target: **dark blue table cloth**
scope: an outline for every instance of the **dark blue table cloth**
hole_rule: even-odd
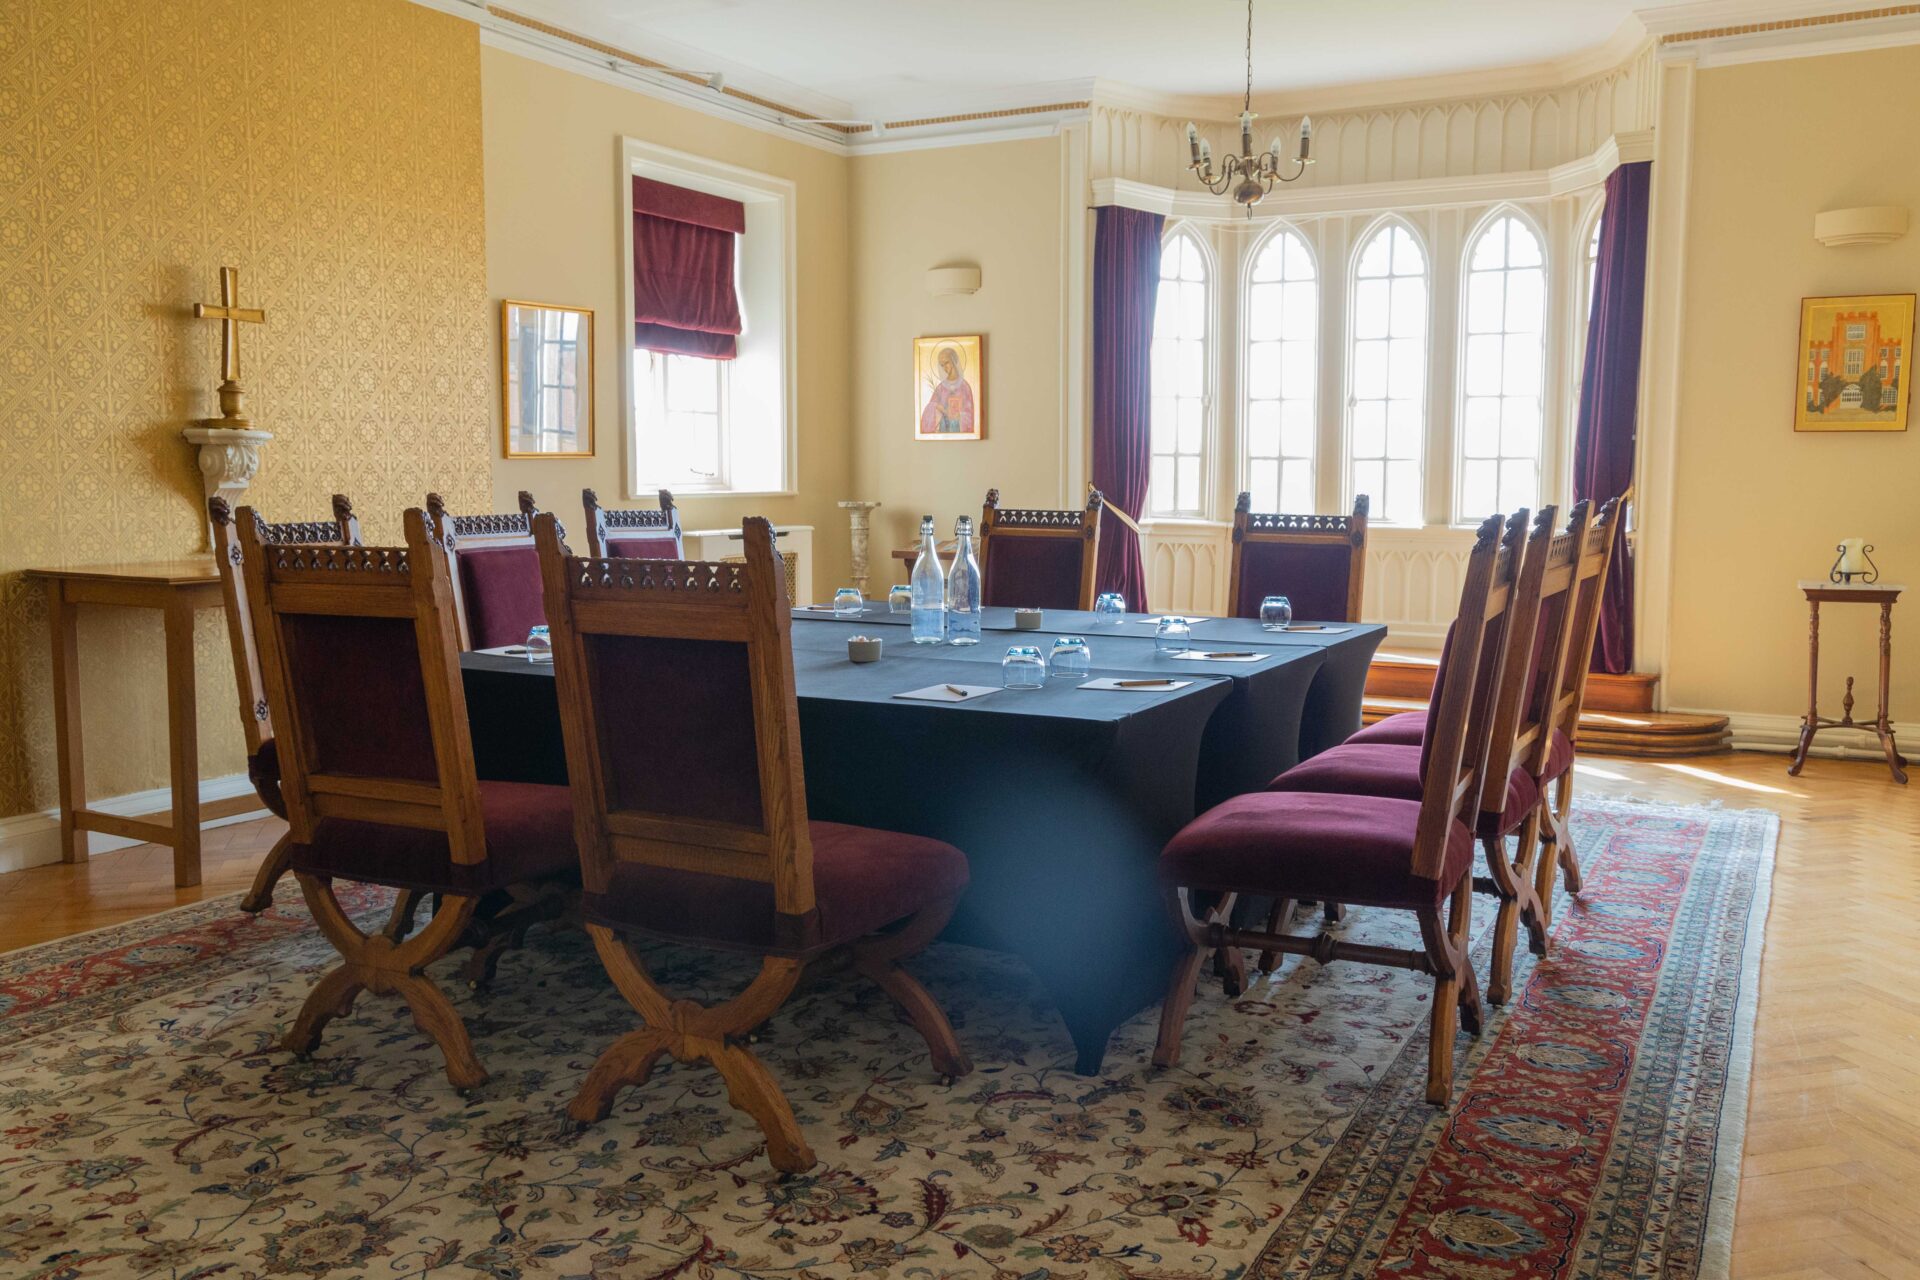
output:
[[[1151,627],[1135,621],[1096,624],[1091,614],[1049,613],[1042,631],[1015,631],[1009,610],[987,610],[985,639],[978,646],[913,646],[901,615],[887,615],[882,604],[855,621],[799,609],[792,628],[809,816],[940,838],[968,854],[973,879],[946,936],[1019,954],[1050,990],[1075,1041],[1080,1071],[1096,1072],[1113,1028],[1159,996],[1180,941],[1161,900],[1155,869],[1163,843],[1201,808],[1264,783],[1296,761],[1357,729],[1365,668],[1385,631],[1357,624],[1329,633],[1268,633],[1242,620],[1207,620],[1194,627],[1200,647],[1258,651],[1258,663],[1176,661],[1154,651]],[[566,772],[550,666],[472,652],[462,659],[477,764],[482,778],[565,782]],[[903,700],[898,693],[939,684],[999,685],[1001,659],[1010,643],[1048,645],[1063,632],[1087,636],[1095,676],[1162,676],[1194,682],[1177,692],[1099,692],[1057,679],[1036,690],[1004,690],[961,705]],[[846,658],[846,638],[859,632],[883,638],[882,661],[855,665]]]

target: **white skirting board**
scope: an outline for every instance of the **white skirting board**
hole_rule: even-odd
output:
[[[0,819],[0,874],[60,861],[58,809],[50,809]],[[136,817],[169,809],[172,795],[168,788],[159,788],[91,802],[87,807],[118,816]],[[254,793],[253,786],[243,773],[201,781],[201,804]],[[133,846],[141,841],[98,833],[89,833],[89,850],[93,855]],[[202,829],[222,826],[266,816],[268,812],[263,808],[204,823]]]

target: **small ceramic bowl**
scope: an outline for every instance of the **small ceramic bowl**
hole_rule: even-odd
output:
[[[882,639],[858,635],[848,638],[848,656],[850,661],[856,663],[871,663],[879,660],[882,652]]]
[[[1016,629],[1023,630],[1039,630],[1043,623],[1043,611],[1039,609],[1023,608],[1015,608],[1013,617]]]

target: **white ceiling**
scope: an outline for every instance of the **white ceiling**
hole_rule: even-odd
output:
[[[865,0],[498,0],[504,6],[634,52],[696,70],[726,72],[730,83],[820,114],[890,119],[1020,102],[1038,103],[1098,78],[1156,95],[1237,97],[1244,81],[1245,4],[1238,0]],[[1606,43],[1636,11],[1671,6],[1683,0],[1254,0],[1255,97],[1337,85],[1394,80],[1552,62]]]

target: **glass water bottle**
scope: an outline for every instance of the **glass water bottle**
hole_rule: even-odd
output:
[[[922,548],[911,573],[910,584],[911,603],[910,616],[912,639],[915,644],[941,644],[946,638],[946,620],[945,575],[937,551],[933,516],[927,514],[921,522]]]
[[[956,520],[955,533],[956,548],[946,586],[947,631],[949,643],[956,645],[977,645],[981,639],[982,577],[973,547],[973,523],[970,516],[961,516]]]

